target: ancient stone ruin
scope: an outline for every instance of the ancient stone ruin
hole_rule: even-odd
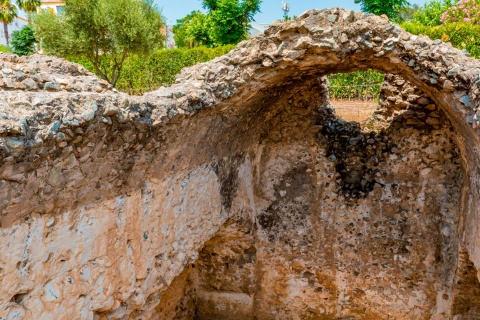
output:
[[[480,319],[480,288],[477,271],[480,267],[480,62],[447,44],[420,36],[412,36],[383,17],[335,9],[307,12],[297,19],[272,25],[265,34],[242,43],[229,54],[183,71],[176,84],[135,98],[115,91],[80,66],[54,58],[1,55],[0,146],[0,319],[198,319],[203,320],[332,319]],[[339,119],[329,105],[327,74],[372,69],[387,73],[379,108],[364,125]]]

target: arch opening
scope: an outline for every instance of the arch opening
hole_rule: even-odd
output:
[[[380,96],[380,88],[384,80],[384,74],[371,70],[361,72],[357,72],[330,74],[328,77],[329,81],[329,94],[330,102],[336,113],[343,119],[349,121],[353,121],[361,123],[368,119],[377,108]]]
[[[216,236],[205,244],[196,263],[189,269],[191,312],[198,319],[270,319],[274,317],[310,319],[374,319],[467,318],[476,317],[480,296],[476,293],[480,286],[472,276],[471,263],[459,238],[461,211],[461,196],[464,180],[464,170],[453,127],[447,116],[429,96],[399,76],[387,75],[380,89],[378,109],[362,126],[354,121],[346,121],[337,116],[329,100],[328,83],[325,78],[318,79],[301,74],[302,82],[284,80],[281,86],[262,92],[248,104],[255,111],[241,120],[239,125],[233,126],[232,137],[256,136],[258,140],[245,151],[236,169],[238,173],[231,196],[229,218]]]

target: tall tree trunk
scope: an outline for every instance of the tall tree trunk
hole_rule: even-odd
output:
[[[4,21],[3,23],[4,27],[4,33],[7,45],[8,47],[9,43],[9,39],[8,28],[8,23]]]

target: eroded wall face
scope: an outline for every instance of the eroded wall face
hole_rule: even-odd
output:
[[[305,103],[292,97],[280,102],[273,108],[285,111],[272,117],[272,127],[267,127],[260,143],[246,159],[241,171],[243,179],[238,180],[230,218],[222,231],[205,246],[195,267],[196,289],[196,319],[447,319],[462,312],[451,307],[459,292],[452,287],[460,279],[455,276],[459,246],[457,233],[460,214],[460,200],[463,176],[452,130],[440,112],[419,94],[400,112],[388,111],[389,103],[384,103],[383,112],[376,112],[376,125],[385,129],[374,132],[361,131],[358,125],[337,119],[329,108],[321,108],[305,117],[311,120],[291,122],[298,116],[298,108]],[[423,110],[438,120],[431,124],[424,122],[431,117],[415,113]]]

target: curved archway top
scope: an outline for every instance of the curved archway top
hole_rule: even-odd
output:
[[[212,61],[184,69],[177,77],[176,84],[168,88],[163,87],[139,97],[132,97],[105,88],[92,74],[76,68],[74,64],[49,57],[34,56],[28,58],[3,55],[2,60],[12,60],[18,71],[41,65],[44,72],[37,82],[47,84],[58,76],[83,85],[53,88],[41,85],[26,89],[24,85],[10,86],[3,93],[9,109],[8,116],[0,117],[0,133],[4,138],[15,137],[15,141],[9,144],[17,148],[21,145],[36,146],[23,137],[29,130],[28,125],[44,113],[45,98],[53,105],[64,105],[77,98],[95,100],[102,97],[115,107],[105,111],[101,105],[91,110],[90,106],[81,104],[65,112],[64,108],[49,110],[49,117],[58,119],[61,127],[75,127],[91,120],[90,115],[117,115],[131,122],[141,121],[147,125],[160,126],[181,115],[191,115],[205,107],[221,108],[231,106],[240,107],[266,89],[331,73],[370,69],[400,75],[430,95],[449,116],[457,130],[476,129],[480,126],[480,103],[477,98],[480,94],[480,62],[467,54],[439,40],[433,41],[424,36],[413,36],[384,17],[339,9],[308,10],[297,19],[273,24],[262,35],[241,43],[229,53]],[[42,140],[51,138],[51,132],[36,132],[37,138]],[[462,134],[479,137],[480,131],[474,130]],[[0,138],[0,147],[9,143]],[[8,155],[12,148],[2,150]],[[143,105],[140,112],[137,105]],[[40,100],[38,92],[43,92]]]
[[[372,68],[387,73],[394,73],[402,76],[433,97],[436,102],[441,105],[457,125],[457,129],[466,125],[476,128],[480,125],[480,116],[475,115],[479,108],[480,61],[470,57],[467,53],[439,40],[434,41],[424,36],[414,36],[392,23],[387,18],[340,9],[329,9],[321,11],[313,10],[307,11],[295,20],[274,23],[260,36],[241,43],[229,53],[212,61],[186,69],[177,77],[177,84],[170,88],[147,93],[144,97],[154,103],[167,92],[171,93],[179,91],[186,87],[197,88],[204,98],[202,105],[213,106],[223,102],[232,103],[250,98],[253,93],[292,80],[338,72],[345,72]],[[186,108],[185,113],[192,111]]]

